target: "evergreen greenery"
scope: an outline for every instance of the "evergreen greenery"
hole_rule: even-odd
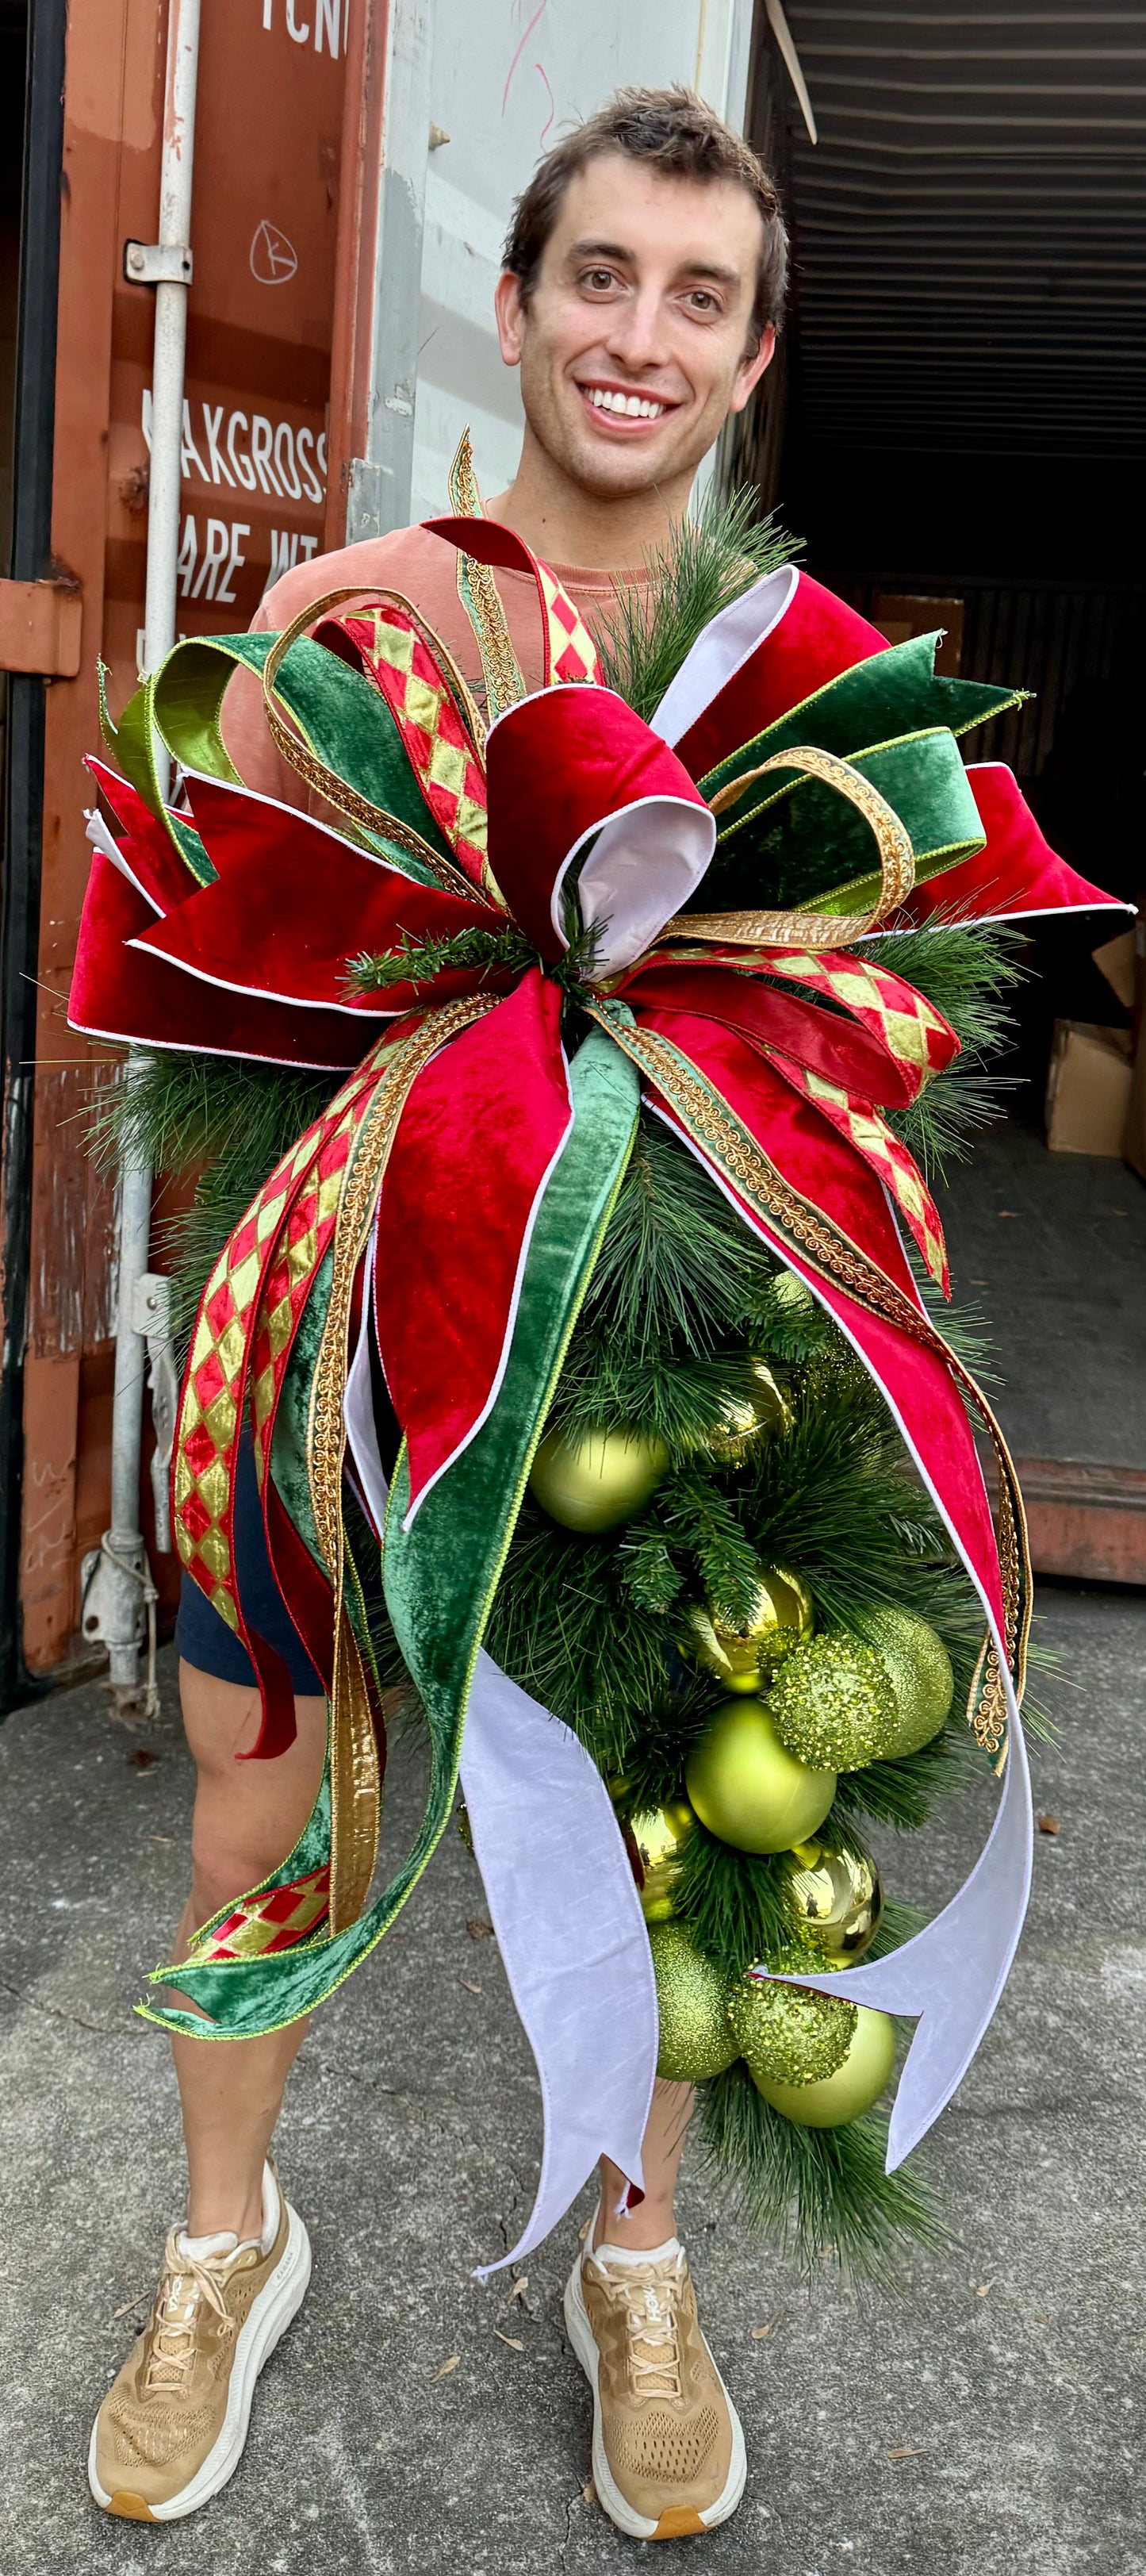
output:
[[[946,2234],[916,2160],[890,2175],[884,2170],[888,2121],[875,2112],[831,2130],[801,2127],[773,2111],[756,2089],[742,2060],[700,2089],[698,2124],[702,2145],[740,2213],[809,2267],[821,2256],[832,2255],[843,2270],[893,2287],[899,2277],[905,2244],[913,2239],[931,2249],[943,2244]]]
[[[724,1692],[690,1657],[689,1606],[701,1602],[734,1625],[750,1612],[762,1565],[786,1567],[808,1586],[816,1621],[863,1639],[862,1617],[880,1604],[916,1611],[943,1638],[965,1701],[983,1636],[980,1608],[881,1399],[828,1315],[749,1231],[714,1182],[669,1129],[645,1110],[554,1398],[548,1426],[571,1435],[620,1427],[664,1441],[669,1471],[645,1508],[617,1530],[590,1538],[559,1527],[527,1494],[509,1549],[485,1642],[503,1669],[576,1732],[611,1785],[622,1820],[682,1795],[687,1756]],[[223,1059],[151,1056],[100,1100],[92,1131],[100,1156],[145,1156],[160,1173],[190,1178],[192,1201],[166,1228],[185,1330],[214,1257],[277,1161],[326,1104],[343,1079]],[[740,2063],[700,2089],[699,2127],[707,2152],[747,2213],[810,2262],[827,2250],[852,2269],[886,2273],[903,2239],[937,2242],[939,2222],[915,2173],[885,2174],[886,2124],[875,2114],[820,2132],[772,2112]],[[650,588],[621,597],[601,649],[603,677],[648,719],[708,620],[795,549],[771,521],[756,525],[751,494],[724,505],[712,496],[654,560]],[[990,1109],[985,1066],[1019,970],[1013,934],[953,920],[865,942],[863,953],[917,986],[947,1016],[963,1044],[957,1064],[892,1123],[928,1168],[957,1152]],[[673,1901],[695,1944],[730,1978],[758,1960],[787,1965],[793,1946],[782,1859],[735,1850],[698,1824],[680,1859]],[[842,1775],[821,1839],[861,1841],[866,1820],[914,1831],[980,1760],[957,1714],[922,1751]],[[363,995],[455,969],[499,975],[531,965],[536,952],[511,925],[347,960],[347,986]],[[381,1691],[408,1682],[381,1597],[376,1549],[352,1495],[347,1496],[347,1539],[355,1622]],[[760,1359],[782,1385],[790,1416],[733,1464],[720,1451],[731,1398],[751,1395]],[[570,1049],[584,1031],[578,1006],[594,966],[594,939],[569,916],[570,948],[559,970]],[[751,900],[770,901],[766,845],[743,835],[735,864],[755,868]],[[888,1904],[872,1956],[917,1928],[909,1908]],[[977,1367],[978,1326],[941,1312],[941,1328]]]

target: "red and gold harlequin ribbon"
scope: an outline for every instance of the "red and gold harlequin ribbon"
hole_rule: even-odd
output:
[[[345,617],[340,624],[359,650],[361,666],[390,707],[398,725],[410,763],[430,813],[451,848],[460,871],[476,886],[486,882],[487,805],[484,769],[476,736],[463,720],[455,695],[445,683],[444,673],[408,610],[388,603]]]

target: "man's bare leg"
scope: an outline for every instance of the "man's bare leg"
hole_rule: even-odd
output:
[[[637,2252],[665,2244],[675,2233],[674,2201],[678,2171],[695,2102],[694,2088],[689,2084],[667,2082],[657,2079],[643,2143],[644,2200],[623,2215],[618,2215],[618,2205],[625,2190],[625,2178],[608,2158],[600,2159],[601,2197],[593,2238],[594,2247],[605,2242]]]
[[[297,1698],[297,1739],[287,1752],[269,1761],[245,1762],[236,1758],[255,1743],[260,1722],[257,1690],[221,1681],[181,1661],[180,1688],[185,1729],[198,1774],[192,1837],[192,1888],[177,1929],[174,1959],[185,1960],[193,1930],[278,1867],[296,1842],[310,1812],[321,1781],[326,1745],[326,1703],[322,1697]],[[173,2038],[172,2049],[181,2098],[189,2177],[187,2227],[193,2237],[231,2229],[241,2240],[261,2233],[263,2168],[289,2073],[305,2031],[305,2020],[264,2037],[234,2042]]]

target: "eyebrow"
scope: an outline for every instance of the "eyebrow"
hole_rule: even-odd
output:
[[[566,257],[571,261],[589,257],[615,260],[625,264],[633,264],[633,251],[620,244],[600,239],[585,239],[571,245]],[[741,282],[740,271],[711,261],[682,261],[679,274],[703,279],[735,289]]]

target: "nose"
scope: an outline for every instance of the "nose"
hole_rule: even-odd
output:
[[[669,357],[664,310],[659,290],[651,285],[639,288],[611,309],[609,326],[605,336],[605,347],[620,367],[635,376],[664,365]]]

